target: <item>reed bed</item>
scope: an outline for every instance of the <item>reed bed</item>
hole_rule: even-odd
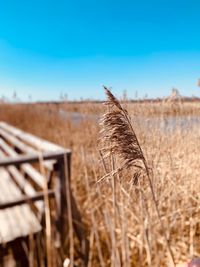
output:
[[[124,102],[122,108],[126,108],[131,116],[131,123],[141,151],[136,149],[136,155],[125,148],[131,143],[127,141],[127,128],[120,133],[117,140],[122,142],[122,146],[114,147],[104,123],[104,136],[98,133],[103,129],[98,120],[99,116],[107,111],[112,112],[112,106],[105,106],[100,103],[63,103],[59,105],[55,104],[33,104],[29,105],[15,104],[0,104],[0,120],[4,120],[25,130],[66,147],[71,148],[73,153],[72,162],[72,187],[81,211],[82,217],[87,226],[87,234],[90,241],[89,258],[88,266],[113,267],[173,266],[170,254],[172,253],[175,264],[186,259],[200,256],[200,197],[199,193],[200,189],[200,130],[198,122],[191,127],[176,125],[170,131],[160,128],[160,123],[165,123],[167,116],[199,116],[199,103],[140,103],[136,104]],[[97,114],[95,119],[85,116],[78,120],[73,120],[68,116],[61,116],[60,109],[69,112],[79,112],[86,115]],[[160,122],[147,129],[145,125],[151,116],[156,116]],[[77,243],[74,242],[74,263],[80,266],[77,250]],[[137,117],[142,114],[142,120],[138,125]],[[151,179],[152,187],[149,186],[148,171]],[[70,252],[65,250],[65,256],[69,257]],[[152,188],[154,195],[152,199]]]

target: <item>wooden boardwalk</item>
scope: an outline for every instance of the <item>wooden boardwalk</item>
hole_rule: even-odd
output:
[[[46,206],[49,202],[50,197],[54,199],[54,216],[55,218],[60,247],[64,246],[69,233],[68,224],[68,214],[69,204],[68,202],[69,198],[72,212],[72,219],[74,230],[80,243],[85,264],[87,261],[87,251],[88,243],[85,237],[84,229],[78,209],[70,187],[70,171],[71,151],[27,133],[4,122],[0,122],[0,267],[2,260],[2,248],[7,247],[27,237],[41,232],[45,226],[43,220]],[[19,266],[25,266],[24,263]]]

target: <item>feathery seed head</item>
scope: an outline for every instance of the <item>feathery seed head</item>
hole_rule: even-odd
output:
[[[109,105],[113,106],[114,105],[120,110],[122,110],[123,109],[121,105],[117,99],[111,92],[107,87],[103,86],[106,94],[107,96],[107,100],[106,104]]]
[[[117,155],[122,163],[123,168],[134,167],[137,160],[145,161],[145,159],[141,149],[134,131],[133,130],[127,111],[123,109],[119,102],[108,89],[104,87],[106,94],[109,100],[107,101],[111,108],[103,115],[100,121],[101,130],[100,133],[100,137],[102,145],[102,152],[106,157],[112,154]]]

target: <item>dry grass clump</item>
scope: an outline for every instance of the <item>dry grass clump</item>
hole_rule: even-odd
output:
[[[72,149],[73,154],[72,161],[72,187],[80,208],[84,222],[87,224],[88,237],[90,241],[89,262],[88,267],[99,266],[125,266],[129,267],[142,266],[170,266],[169,255],[164,235],[165,231],[176,263],[193,257],[200,256],[200,228],[199,217],[200,197],[199,193],[200,189],[199,171],[200,161],[200,132],[198,124],[190,128],[181,128],[175,125],[173,131],[162,131],[157,123],[147,130],[144,126],[150,116],[157,116],[161,122],[165,122],[166,114],[174,114],[170,109],[170,103],[159,104],[155,103],[126,104],[130,114],[136,114],[131,123],[134,127],[135,136],[131,135],[131,126],[125,122],[128,117],[119,106],[107,106],[108,113],[112,112],[113,120],[107,114],[103,118],[103,126],[108,130],[101,132],[106,139],[100,139],[103,149],[100,154],[96,143],[99,138],[99,127],[97,120],[85,117],[77,122],[72,120],[68,117],[60,116],[61,107],[66,110],[100,115],[106,109],[100,104],[73,104],[66,103],[61,106],[53,104],[45,105],[0,105],[0,120],[4,120],[23,129]],[[174,115],[193,114],[198,117],[199,104],[195,104],[179,103],[179,107]],[[155,204],[152,200],[152,192],[147,178],[147,174],[143,163],[144,155],[148,162],[148,167],[151,177],[157,205],[160,213],[160,219],[156,211]],[[143,117],[140,126],[137,122],[137,115],[149,115]],[[143,152],[137,148],[136,135]],[[164,224],[164,233],[159,221]],[[79,262],[75,254],[75,263]],[[75,243],[74,251],[78,250]],[[65,251],[67,257],[69,252]]]

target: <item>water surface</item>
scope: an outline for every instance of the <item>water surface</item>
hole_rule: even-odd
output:
[[[168,132],[172,132],[177,129],[184,130],[182,131],[187,131],[194,127],[199,127],[200,130],[200,117],[198,116],[193,115],[191,116],[168,116],[164,117],[160,116],[153,116],[149,117],[145,116],[131,116],[131,121],[132,119],[133,126],[138,127],[145,130],[151,130],[155,128],[162,130],[160,131]],[[60,108],[59,113],[63,118],[70,119],[73,123],[78,124],[85,120],[89,120],[98,122],[100,118],[100,115],[92,114],[88,114],[77,112],[69,112],[61,109]]]

